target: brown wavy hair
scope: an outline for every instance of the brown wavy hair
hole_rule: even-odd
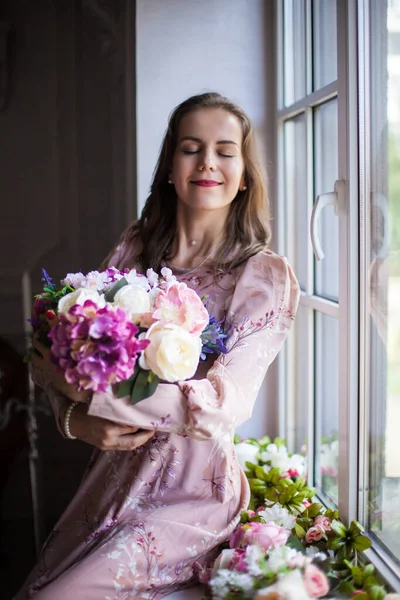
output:
[[[177,145],[179,125],[182,118],[190,112],[206,108],[223,109],[237,117],[241,123],[243,131],[242,152],[244,160],[246,190],[238,192],[231,204],[225,227],[225,241],[214,258],[214,272],[228,270],[245,261],[258,252],[267,248],[271,235],[269,201],[267,190],[266,176],[257,151],[254,130],[250,120],[242,109],[218,93],[204,93],[189,98],[175,108],[170,117],[153,177],[150,194],[147,199],[140,219],[131,225],[124,233],[121,240],[133,249],[140,242],[141,250],[135,261],[145,270],[150,267],[157,271],[174,257],[173,251],[177,225],[177,196],[174,186],[168,183],[170,170]]]

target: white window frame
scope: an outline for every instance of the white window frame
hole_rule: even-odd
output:
[[[339,292],[338,303],[312,295],[311,285],[301,296],[300,303],[327,315],[336,317],[339,322],[339,416],[339,495],[338,506],[340,517],[346,524],[355,518],[365,526],[367,522],[366,504],[365,471],[368,465],[367,429],[368,425],[369,389],[368,375],[369,345],[368,333],[366,244],[369,239],[369,124],[369,50],[367,0],[337,0],[337,43],[338,59],[337,80],[316,92],[312,92],[312,29],[311,18],[312,0],[306,0],[306,83],[306,96],[288,107],[284,107],[283,72],[283,0],[276,0],[277,60],[277,188],[278,253],[290,255],[292,234],[289,216],[285,205],[284,158],[284,124],[286,119],[305,111],[307,122],[307,214],[309,223],[313,204],[313,108],[331,98],[338,97],[338,179],[344,180],[343,193],[339,199]],[[295,357],[289,345],[279,359],[279,435],[290,439],[290,417],[287,413],[288,402],[297,396],[293,385]],[[308,473],[314,474],[314,329],[314,325],[311,321],[305,351],[308,357],[307,389],[308,407]],[[386,554],[383,547],[376,544],[366,555],[393,589],[400,591],[398,568]],[[309,283],[314,279],[314,261],[310,251],[307,266]]]

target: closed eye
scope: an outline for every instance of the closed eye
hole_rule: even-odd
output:
[[[188,150],[182,150],[182,153],[186,155],[191,155],[196,154],[200,152],[200,150],[196,150],[192,151]],[[227,154],[219,152],[218,151],[218,155],[225,158],[232,158],[235,156],[233,155]]]

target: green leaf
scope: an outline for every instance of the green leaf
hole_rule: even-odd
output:
[[[356,586],[361,587],[363,582],[362,571],[360,567],[356,567],[356,566],[351,568],[352,575],[354,582]]]
[[[134,383],[133,388],[131,394],[131,404],[135,404],[153,395],[157,387],[160,380],[158,376],[153,373],[146,370],[140,369],[136,379]]]
[[[131,396],[134,381],[132,380],[133,376],[131,378],[123,381],[119,383],[118,390],[117,398],[122,398],[127,396]]]
[[[363,582],[363,587],[366,589],[370,588],[379,584],[375,576],[373,575],[364,576],[366,575],[364,573]]]
[[[367,564],[363,569],[363,574],[364,578],[374,575],[375,571],[375,569],[373,565],[371,564]]]
[[[337,520],[333,520],[331,524],[332,529],[336,535],[337,535],[341,537],[345,537],[347,532],[346,528],[341,522]]]
[[[323,508],[322,504],[318,503],[315,503],[307,509],[308,513],[307,517],[308,516],[314,518],[320,514],[321,514],[322,508]]]
[[[345,545],[345,541],[341,538],[335,538],[329,541],[328,547],[332,549],[333,550],[338,550],[344,546]]]
[[[384,600],[384,599],[386,595],[385,587],[376,585],[368,589],[368,596],[369,600]],[[361,596],[357,596],[357,600],[362,596],[360,595]]]
[[[304,553],[304,548],[299,540],[296,536],[292,535],[290,535],[286,544],[288,546],[300,552]],[[296,533],[297,535],[297,530]]]
[[[351,596],[356,590],[355,586],[350,582],[346,581],[342,581],[340,584],[339,588],[340,592],[348,596]]]
[[[242,440],[240,436],[236,433],[234,435],[234,444],[238,444],[242,442]]]
[[[263,467],[257,466],[256,465],[255,471],[254,469],[255,474],[258,479],[265,480],[266,473]]]
[[[264,481],[255,478],[249,480],[250,488],[253,491],[257,493],[265,493],[267,489]]]
[[[105,298],[107,302],[113,302],[114,298],[116,294],[121,288],[126,286],[128,283],[124,276],[119,280],[118,280],[116,284],[105,294]]]
[[[349,531],[352,536],[355,536],[359,534],[364,531],[364,529],[361,525],[361,524],[356,521],[353,520],[350,524],[349,529]]]
[[[306,533],[306,531],[297,523],[296,522],[294,527],[296,535],[301,539],[305,537]]]
[[[372,543],[365,535],[360,534],[353,540],[352,540],[351,544],[354,549],[361,552],[371,547]]]

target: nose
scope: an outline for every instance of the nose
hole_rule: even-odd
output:
[[[199,154],[198,169],[200,171],[215,171],[216,169],[214,158],[211,152],[205,152]]]

